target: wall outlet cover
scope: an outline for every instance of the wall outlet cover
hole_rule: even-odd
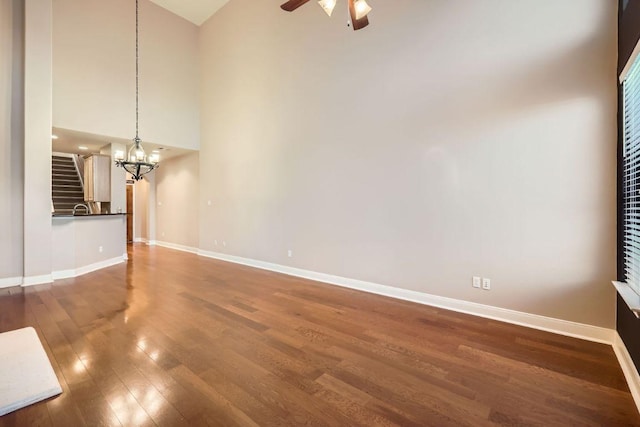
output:
[[[481,288],[481,278],[478,276],[473,276],[472,281],[472,286],[475,288]]]

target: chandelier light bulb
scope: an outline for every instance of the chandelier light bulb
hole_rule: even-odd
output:
[[[331,16],[336,5],[337,1],[338,0],[319,0],[318,3],[323,9],[327,14],[329,16]]]
[[[372,8],[367,4],[366,0],[356,0],[354,4],[356,16],[356,19],[359,20],[365,17],[371,12]]]

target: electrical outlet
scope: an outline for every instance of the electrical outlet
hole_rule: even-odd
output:
[[[216,240],[214,240],[214,245],[217,246],[218,245],[218,241]]]
[[[473,276],[472,281],[472,286],[475,288],[481,288],[481,277],[477,276]]]
[[[224,241],[222,242],[224,247],[226,247],[226,241]]]
[[[207,206],[212,206],[212,201],[210,200],[207,201]]]
[[[482,289],[486,290],[490,290],[491,288],[491,282],[489,278],[483,278],[482,281]]]
[[[99,249],[99,253],[102,253],[103,251],[103,246],[99,246],[98,251]]]
[[[290,259],[292,256],[292,250],[288,250],[287,254]]]
[[[163,237],[165,237],[165,232],[162,232],[161,235]]]

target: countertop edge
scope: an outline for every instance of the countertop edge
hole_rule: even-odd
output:
[[[67,218],[65,219],[74,218],[82,218],[111,217],[125,216],[128,214],[124,213],[116,213],[110,214],[112,213],[108,214],[95,214],[83,215],[61,214],[52,214],[52,219],[61,218]]]

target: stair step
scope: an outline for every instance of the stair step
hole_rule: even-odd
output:
[[[70,196],[61,196],[55,195],[54,198],[54,203],[58,201],[62,201],[79,200],[84,200],[84,195],[80,194],[76,195]]]
[[[84,197],[81,197],[77,198],[70,198],[58,199],[54,199],[54,204],[59,203],[63,204],[80,203],[84,203]]]
[[[80,192],[84,193],[83,189],[78,185],[66,186],[68,185],[53,185],[52,191],[56,191],[67,192],[67,193],[72,192]]]
[[[52,196],[54,211],[57,214],[72,214],[74,206],[85,203],[84,198],[84,192],[73,157],[52,156],[52,168],[51,172],[52,184]]]
[[[53,206],[53,212],[58,211],[61,209],[67,209],[72,210],[75,205],[79,205],[83,202],[79,202],[77,203],[57,203],[59,204],[54,203]],[[84,210],[84,208],[77,207],[80,209]]]
[[[84,192],[83,188],[78,184],[80,183],[73,183],[69,184],[65,183],[53,183],[52,188],[55,192],[56,190],[65,191],[77,191]]]
[[[56,178],[53,178],[53,185],[59,184],[62,185],[80,185],[78,179],[66,179],[58,177],[54,177]]]
[[[71,194],[84,194],[84,191],[78,189],[74,190],[75,189],[61,190],[55,190],[54,188],[53,192],[56,193],[57,193],[61,196],[63,196]]]

